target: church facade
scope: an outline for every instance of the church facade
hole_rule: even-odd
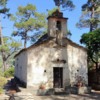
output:
[[[75,43],[66,37],[67,29],[67,18],[64,18],[62,13],[58,11],[57,11],[52,14],[52,15],[48,17],[48,33],[42,36],[36,43],[29,47],[21,50],[20,52],[15,55],[15,77],[19,78],[18,79],[26,84],[26,87],[33,87],[37,90],[39,89],[41,85],[44,85],[45,89],[58,88],[65,88],[66,86],[73,85],[77,84],[79,76],[80,77],[81,77],[84,82],[84,84],[88,84],[88,79],[87,56],[87,49]]]

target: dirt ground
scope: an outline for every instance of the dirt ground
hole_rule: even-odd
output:
[[[29,93],[29,92],[24,90],[24,91],[19,92],[14,94],[14,96],[15,100],[100,100],[100,91],[96,91],[92,90],[91,94],[77,95],[73,94],[69,94],[63,95],[64,94],[60,95],[56,95],[44,96],[35,96],[31,93]],[[3,94],[1,95],[0,96],[0,100],[9,100],[9,96],[8,96],[4,94]]]

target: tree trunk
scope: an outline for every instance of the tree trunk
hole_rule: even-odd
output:
[[[2,56],[3,68],[3,72],[7,71],[6,70],[6,63],[5,56],[4,52],[2,52]]]
[[[6,64],[4,60],[5,59],[5,55],[3,51],[1,51],[2,57],[3,67],[2,65],[3,72],[4,72],[6,68]],[[4,45],[3,37],[2,33],[2,29],[0,25],[0,42],[1,46]]]
[[[3,61],[3,72],[5,72],[7,68],[5,67],[7,67],[6,62],[7,61]]]
[[[26,48],[27,42],[27,29],[25,33],[24,32],[25,36],[24,34],[25,38],[24,43],[24,48]]]
[[[99,68],[98,67],[98,62],[94,63],[96,64],[96,71],[97,73]]]
[[[26,48],[26,44],[27,42],[25,38],[24,43],[24,48]]]
[[[94,31],[93,30],[93,26],[91,22],[90,23],[90,32]]]
[[[94,6],[92,6],[91,17],[91,19],[94,18]],[[93,30],[93,22],[90,22],[90,32],[94,31]]]

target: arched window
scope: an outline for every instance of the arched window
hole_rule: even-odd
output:
[[[56,26],[57,30],[61,30],[61,21],[57,21]]]

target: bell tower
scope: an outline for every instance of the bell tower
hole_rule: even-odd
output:
[[[47,18],[48,20],[48,35],[51,37],[59,38],[60,39],[66,37],[67,31],[67,22],[68,18],[64,18],[63,15],[63,13],[58,10],[56,10],[52,15]]]

